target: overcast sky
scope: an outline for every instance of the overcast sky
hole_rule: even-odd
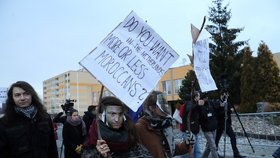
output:
[[[0,0],[0,62],[1,66],[0,87],[8,87],[13,83],[19,80],[24,80],[33,85],[38,92],[42,95],[43,81],[70,70],[76,70],[82,67],[77,63],[97,46],[102,39],[112,30],[133,10],[140,17],[144,20],[181,56],[173,66],[179,66],[190,63],[186,54],[190,54],[191,50],[191,42],[190,25],[191,23],[199,28],[202,22],[203,16],[208,16],[209,7],[212,5],[210,0],[100,0]],[[228,28],[240,28],[244,27],[244,31],[239,35],[238,40],[246,40],[250,39],[249,43],[252,50],[256,53],[259,43],[263,40],[269,47],[273,53],[280,52],[280,24],[279,20],[280,10],[280,0],[274,0],[258,1],[252,0],[224,0],[224,5],[228,3],[232,13],[232,17]]]

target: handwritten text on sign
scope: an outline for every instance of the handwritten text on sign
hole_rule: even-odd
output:
[[[170,47],[167,44],[151,27],[133,12],[131,12],[120,25],[103,40],[98,47],[94,50],[81,61],[80,64],[96,77],[106,87],[126,104],[135,112],[138,108],[156,85],[159,80],[173,63],[179,58],[178,54]]]
[[[195,73],[199,83],[200,88],[202,92],[205,92],[218,89],[217,88],[215,82],[212,77],[210,72],[209,65],[209,45],[208,38],[207,38],[200,40],[193,44],[194,56],[194,67]]]

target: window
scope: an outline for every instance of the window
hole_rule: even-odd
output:
[[[97,94],[94,92],[92,92],[93,102],[97,103],[95,102],[97,102]]]
[[[182,84],[182,79],[178,79],[174,80],[174,87],[175,93],[177,93],[178,94],[180,90],[180,88]]]
[[[165,95],[170,95],[171,93],[171,81],[169,80],[165,81],[162,81],[163,93],[167,94]]]

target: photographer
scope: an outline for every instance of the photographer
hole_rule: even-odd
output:
[[[227,101],[229,95],[227,91],[228,90],[222,90],[220,93],[220,98],[216,101],[215,105],[217,106],[216,111],[217,109],[217,115],[216,115],[218,126],[217,125],[215,144],[216,142],[217,149],[218,147],[219,141],[221,137],[224,130],[226,131],[226,133],[230,138],[230,140],[233,152],[234,158],[243,158],[247,157],[245,156],[240,155],[239,151],[236,144],[236,137],[234,132],[232,128],[231,114],[234,109],[233,108]],[[225,116],[225,109],[227,110],[226,112],[227,116]],[[225,125],[226,123],[226,127],[225,129]]]
[[[72,103],[76,101],[74,100],[66,99],[65,104],[62,104],[61,107],[63,110],[63,112],[60,112],[54,117],[53,122],[58,123],[62,123],[63,125],[66,121],[67,116],[69,116],[70,111],[73,109],[74,103]],[[63,117],[63,115],[65,111],[65,115]]]

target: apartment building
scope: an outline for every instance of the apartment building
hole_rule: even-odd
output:
[[[81,115],[82,113],[87,110],[88,105],[97,105],[99,99],[101,88],[101,84],[91,75],[87,71],[82,69],[77,71],[68,71],[66,72],[46,80],[43,83],[43,101],[46,106],[49,113],[57,113],[62,111],[61,105],[65,103],[66,99],[74,100],[74,108],[79,110]],[[184,66],[169,68],[168,70],[160,80],[155,88],[155,89],[163,92],[166,94],[169,105],[172,105],[179,99],[178,92],[180,88],[182,80],[183,80],[187,72],[193,68],[189,64]],[[105,89],[103,95],[104,96],[112,95],[112,93]]]
[[[79,109],[81,115],[82,113],[87,110],[88,105],[97,105],[100,96],[101,84],[91,75],[86,71],[86,70],[82,69],[77,71],[68,71],[44,81],[43,84],[43,101],[46,106],[49,113],[57,113],[62,111],[61,105],[64,104],[66,99],[75,100],[74,104],[74,108]],[[187,72],[193,68],[189,65],[185,65],[178,67],[170,68],[159,81],[155,88],[155,89],[163,92],[166,94],[168,102],[171,108],[174,109],[176,101],[179,99],[178,93],[182,82]],[[280,69],[280,53],[273,53],[273,58],[276,62]],[[105,87],[103,95],[104,96],[112,95]]]
[[[43,82],[43,101],[46,106],[49,113],[57,113],[62,111],[61,105],[66,103],[66,99],[70,99],[74,104],[74,108],[80,111],[86,111],[89,104],[90,105],[97,105],[98,99],[99,94],[94,93],[99,92],[102,85],[93,77],[86,71],[82,69],[77,71],[68,71],[56,76],[44,81]]]

